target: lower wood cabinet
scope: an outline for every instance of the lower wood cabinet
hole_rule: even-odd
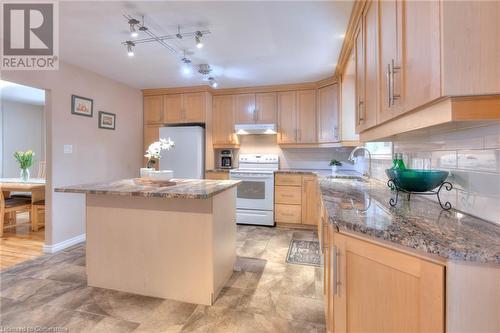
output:
[[[380,245],[339,233],[334,226],[329,224],[327,234],[323,237],[325,309],[328,332],[445,332],[445,270],[444,266]]]
[[[229,178],[229,172],[225,172],[221,171],[219,172],[206,172],[205,175],[205,179],[222,180],[228,180]]]
[[[303,226],[309,225],[313,226],[318,225],[319,213],[319,187],[316,175],[282,174],[277,173],[275,176],[275,223],[295,224]]]

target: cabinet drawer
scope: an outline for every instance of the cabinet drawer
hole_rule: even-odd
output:
[[[220,180],[228,180],[229,178],[229,172],[206,172],[205,177],[205,179]]]
[[[275,189],[275,203],[280,204],[289,204],[300,205],[301,203],[301,187],[289,186],[276,186]]]
[[[301,222],[301,207],[302,206],[298,205],[275,204],[275,218],[276,222],[287,223],[293,223],[300,224]]]
[[[275,183],[276,185],[297,186],[301,186],[302,179],[301,175],[281,174],[276,174],[275,177]]]

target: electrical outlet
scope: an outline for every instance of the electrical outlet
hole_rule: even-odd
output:
[[[73,150],[73,146],[71,145],[66,144],[65,146],[64,144],[64,154],[72,154]]]

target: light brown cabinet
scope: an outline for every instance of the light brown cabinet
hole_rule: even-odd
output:
[[[229,172],[218,171],[216,172],[206,172],[205,175],[205,179],[220,180],[228,180],[229,178]]]
[[[182,123],[201,123],[205,122],[205,116],[207,105],[207,98],[206,93],[202,92],[197,93],[189,93],[166,95],[164,96],[163,107],[163,116],[164,122],[169,124]]]
[[[291,144],[297,142],[297,126],[296,91],[288,91],[286,92],[278,92],[278,137],[277,139],[279,144]]]
[[[318,225],[319,215],[318,202],[320,199],[319,188],[317,176],[313,175],[304,175],[302,178],[302,203],[301,201],[302,209],[302,223],[309,225]]]
[[[143,104],[143,108],[144,124],[159,124],[163,123],[163,96],[148,96],[144,97]]]
[[[275,209],[275,223],[295,224],[317,226],[319,218],[319,189],[317,175],[283,174],[279,173],[275,175],[275,187],[274,191]]]
[[[318,142],[323,143],[340,141],[340,122],[339,101],[340,103],[339,94],[339,84],[334,84],[318,89]]]
[[[221,95],[213,97],[213,106],[212,110],[213,114],[213,125],[212,140],[214,145],[225,145],[230,146],[238,144],[238,139],[234,132],[235,118],[235,95]]]
[[[316,90],[302,90],[297,92],[297,143],[317,143],[317,116],[316,107],[317,101]]]
[[[277,94],[273,92],[269,93],[243,94],[235,95],[235,104],[236,124],[252,124],[256,123],[265,124],[275,124],[277,120]]]
[[[444,311],[445,289],[444,266],[437,264],[378,245],[334,232],[330,231],[333,235],[333,241],[330,237],[330,258],[327,269],[331,272],[331,288],[329,298],[333,297],[334,316],[332,320],[334,332],[444,332]]]

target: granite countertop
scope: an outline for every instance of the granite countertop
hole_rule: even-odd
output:
[[[442,210],[438,204],[427,199],[414,195],[409,202],[404,198],[400,197],[397,207],[390,207],[389,200],[393,194],[384,183],[374,180],[357,180],[337,179],[329,177],[320,177],[320,184],[323,201],[329,215],[330,222],[337,226],[339,231],[356,232],[372,238],[391,242],[401,246],[410,248],[416,251],[438,256],[447,260],[465,261],[500,265],[500,226],[453,210],[447,211]]]
[[[331,169],[301,169],[286,168],[275,171],[275,173],[292,174],[309,174],[316,175],[320,177],[328,177],[346,179],[361,179],[365,177],[358,172],[353,170],[340,170],[333,175]]]
[[[112,195],[133,196],[150,197],[184,199],[206,199],[237,185],[241,181],[231,180],[215,180],[193,179],[171,179],[178,184],[175,185],[162,187],[146,185],[139,185],[135,183],[133,179],[123,179],[121,180],[89,184],[79,185],[56,188],[54,192],[77,193]]]

